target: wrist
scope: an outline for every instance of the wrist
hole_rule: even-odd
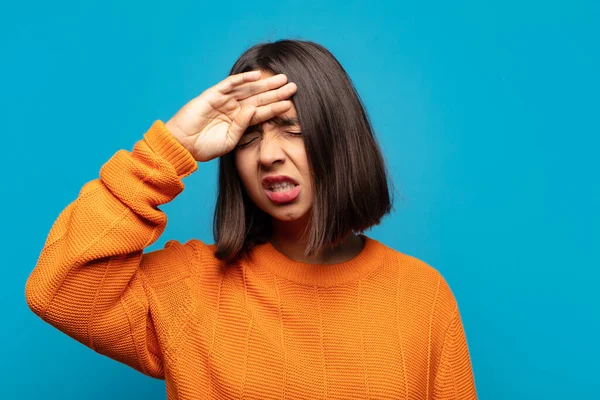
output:
[[[191,153],[193,154],[191,149],[188,145],[188,140],[186,140],[187,136],[173,123],[170,120],[165,123],[166,130],[167,129],[172,136],[184,147]]]

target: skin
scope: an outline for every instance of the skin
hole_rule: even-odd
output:
[[[279,126],[270,119],[256,125],[262,127],[262,132],[249,130],[241,137],[234,151],[236,168],[248,195],[255,204],[272,217],[274,233],[270,241],[276,249],[292,260],[312,264],[331,264],[347,261],[355,257],[362,249],[364,245],[363,240],[355,234],[350,234],[337,246],[326,248],[313,258],[309,258],[303,255],[304,244],[301,239],[301,235],[307,223],[313,203],[313,187],[311,182],[310,171],[300,125],[288,126]],[[294,179],[300,185],[300,195],[296,200],[285,204],[275,204],[267,197],[262,184],[262,178],[272,175],[286,175]],[[290,109],[280,114],[280,118],[298,118],[293,101]],[[271,72],[261,70],[263,78],[272,77]]]
[[[185,147],[197,161],[206,162],[231,151],[235,152],[236,167],[249,196],[257,205],[273,218],[274,234],[270,241],[275,248],[290,259],[301,262],[327,264],[343,262],[355,257],[363,248],[362,239],[354,234],[349,235],[337,246],[324,249],[314,258],[309,259],[302,254],[305,246],[300,236],[306,226],[312,205],[313,191],[304,144],[299,126],[288,126],[284,128],[273,123],[273,117],[298,117],[292,101],[288,99],[296,92],[297,86],[292,82],[287,83],[287,77],[283,74],[274,75],[267,71],[252,71],[229,76],[184,105],[165,125],[175,139]],[[273,204],[266,196],[262,187],[262,178],[267,175],[289,175],[301,185],[300,197],[291,203],[282,205]],[[239,145],[245,143],[250,139],[241,137],[249,132],[248,127],[258,125],[264,130],[252,143],[242,149]]]

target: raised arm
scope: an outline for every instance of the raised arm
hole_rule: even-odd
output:
[[[162,356],[146,294],[146,285],[140,264],[153,263],[167,252],[172,253],[171,264],[184,263],[170,247],[144,255],[142,250],[157,240],[166,226],[167,217],[157,206],[169,202],[183,190],[182,178],[197,170],[197,163],[188,151],[175,140],[162,122],[157,120],[130,152],[121,149],[100,169],[100,178],[84,184],[77,198],[62,211],[52,227],[35,268],[27,280],[25,292],[27,302],[32,311],[53,326],[92,349],[126,364],[148,375],[158,378],[163,378]]]
[[[164,249],[144,254],[143,250],[157,240],[166,227],[167,217],[157,206],[169,202],[184,189],[182,179],[197,169],[197,161],[207,161],[233,150],[249,124],[258,124],[290,109],[291,102],[284,99],[296,92],[296,86],[281,74],[261,79],[261,73],[255,71],[231,75],[190,101],[165,124],[158,119],[130,152],[121,149],[101,168],[100,178],[89,182],[82,188],[77,199],[66,207],[52,226],[35,268],[26,282],[25,294],[28,306],[45,321],[94,350],[126,364],[145,374],[158,378],[164,378],[163,350],[168,344],[156,328],[169,329],[157,323],[158,314],[152,311],[149,296],[152,286],[185,278],[194,252],[192,243],[183,245],[171,240]]]

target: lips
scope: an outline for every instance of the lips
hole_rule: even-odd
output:
[[[275,175],[271,176],[268,176],[262,179],[263,188],[267,190],[273,185],[277,183],[286,182],[290,182],[295,185],[297,186],[299,184],[294,179],[288,176],[282,175]]]
[[[292,189],[287,191],[274,192],[267,189],[265,189],[265,194],[273,203],[278,204],[284,204],[289,203],[295,200],[299,197],[300,191],[300,186],[298,185]]]
[[[300,186],[295,180],[288,176],[282,175],[275,175],[263,178],[262,183],[265,190],[266,195],[273,203],[278,204],[284,204],[289,203],[295,200],[299,197],[300,191]],[[291,190],[281,191],[276,192],[269,190],[272,186],[278,183],[282,183],[283,182],[291,182],[294,186]]]

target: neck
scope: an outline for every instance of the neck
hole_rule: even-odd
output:
[[[304,249],[306,245],[306,240],[302,238],[302,234],[306,226],[307,218],[291,221],[280,221],[273,218],[273,234],[270,240],[273,247],[290,259],[299,262],[310,264],[334,264],[344,262],[350,260],[360,253],[364,245],[363,240],[357,235],[353,233],[348,234],[340,243],[333,246],[326,247],[320,251],[313,257],[308,257],[304,255]]]

